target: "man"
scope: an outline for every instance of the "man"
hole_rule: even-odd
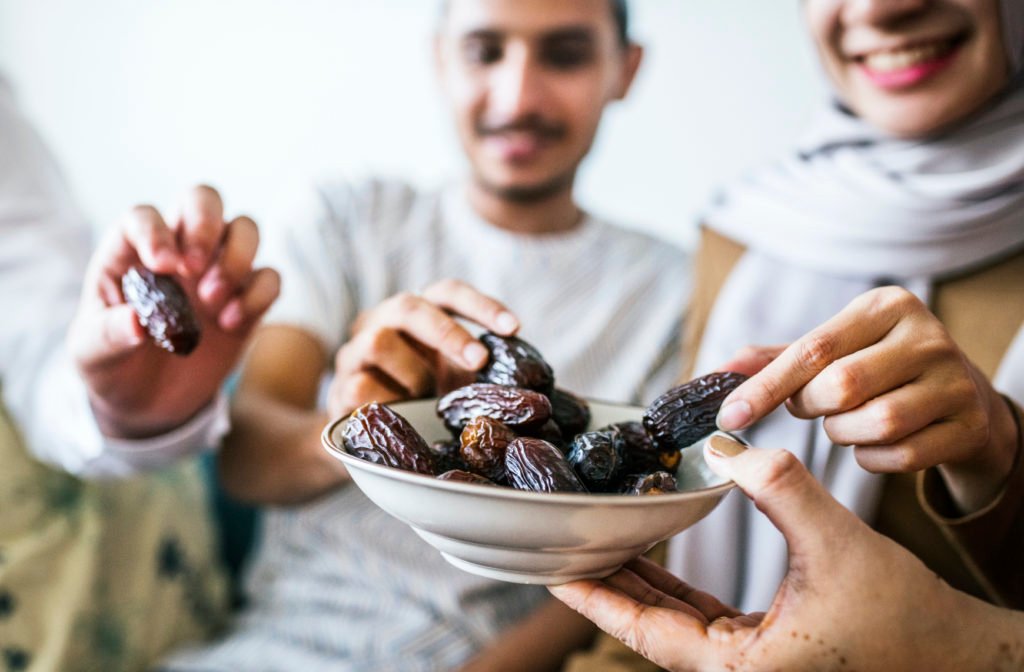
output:
[[[220,385],[240,353],[248,333],[277,294],[277,277],[273,271],[251,269],[257,243],[255,225],[244,217],[226,223],[219,196],[207,187],[192,192],[180,217],[168,226],[153,208],[136,208],[93,257],[88,272],[89,228],[74,206],[54,159],[17,109],[7,85],[0,79],[0,305],[7,320],[0,332],[0,465],[0,659],[7,670],[139,670],[174,646],[209,635],[224,617],[224,592],[207,515],[205,491],[194,463],[179,459],[214,444],[226,428],[225,404],[218,402]],[[204,329],[202,343],[188,359],[163,352],[147,337],[121,295],[118,281],[129,265],[143,265],[162,273],[175,273],[190,292]],[[77,306],[76,324],[67,338]]]
[[[234,670],[335,669],[340,670],[557,669],[566,653],[588,641],[592,628],[540,589],[499,583],[457,571],[406,527],[371,504],[318,444],[324,423],[369,400],[386,402],[441,393],[484,364],[487,353],[460,319],[505,335],[519,331],[546,355],[563,387],[594,397],[640,402],[665,390],[678,374],[677,337],[688,288],[686,256],[669,245],[611,226],[582,211],[572,196],[577,170],[591,146],[606,105],[626,96],[642,57],[627,37],[625,3],[608,0],[455,0],[445,7],[436,42],[437,69],[471,170],[470,180],[437,193],[420,193],[404,185],[374,181],[362,186],[330,185],[296,199],[265,248],[282,274],[283,295],[248,356],[234,407],[234,429],[220,457],[224,484],[237,495],[256,502],[299,505],[270,512],[248,587],[250,603],[233,633],[215,649],[186,653],[165,667],[170,670]],[[322,376],[333,369],[325,410],[317,404]]]

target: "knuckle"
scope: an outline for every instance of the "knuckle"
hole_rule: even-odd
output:
[[[444,349],[461,352],[462,347],[466,345],[468,338],[465,331],[453,319],[444,319],[438,326],[438,332],[439,342]]]
[[[767,452],[763,465],[759,472],[760,490],[766,494],[785,489],[795,479],[799,478],[803,467],[800,461],[789,451],[778,449],[774,449]]]
[[[892,469],[899,473],[907,473],[919,471],[929,465],[919,451],[908,446],[897,448],[892,450],[890,457],[892,461]]]
[[[395,295],[387,302],[397,310],[402,313],[413,313],[421,307],[422,299],[409,292],[402,292]]]
[[[815,372],[820,371],[833,361],[838,350],[837,337],[828,332],[821,331],[810,334],[808,338],[800,344],[797,354],[797,361],[805,370]]]
[[[891,402],[880,401],[875,404],[872,414],[875,427],[875,433],[879,440],[888,443],[894,441],[902,436],[902,425],[899,412]]]
[[[828,370],[828,386],[835,405],[839,408],[846,409],[858,403],[863,395],[864,384],[862,375],[856,366],[850,364],[838,365],[831,366]]]

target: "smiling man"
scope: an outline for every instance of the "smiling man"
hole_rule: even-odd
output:
[[[561,386],[595,398],[646,402],[669,387],[680,372],[677,346],[681,317],[689,292],[687,257],[670,245],[614,226],[580,209],[573,196],[577,170],[591,148],[606,106],[626,96],[641,61],[641,49],[628,39],[625,2],[610,0],[453,0],[444,6],[435,46],[438,74],[470,170],[465,179],[435,193],[396,183],[326,184],[302,194],[267,228],[263,249],[282,276],[282,293],[248,357],[234,405],[234,429],[221,454],[222,481],[239,498],[288,508],[271,509],[247,587],[249,605],[226,640],[206,650],[183,654],[167,670],[556,670],[567,653],[589,641],[592,627],[539,588],[499,583],[455,570],[409,529],[371,504],[319,445],[319,434],[329,419],[347,414],[363,402],[428,397],[449,389],[484,365],[487,354],[470,330],[483,328],[506,334],[521,332],[549,358]]]

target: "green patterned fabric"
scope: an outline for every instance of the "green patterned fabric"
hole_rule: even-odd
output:
[[[8,416],[0,408],[0,672],[118,672],[144,669],[176,645],[207,638],[221,626],[226,616],[226,584],[218,564],[204,483],[196,460],[150,475],[109,483],[84,482],[32,460],[24,448]]]

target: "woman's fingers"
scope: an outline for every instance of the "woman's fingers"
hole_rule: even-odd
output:
[[[762,418],[794,395],[834,362],[877,343],[907,315],[924,308],[919,300],[906,290],[896,287],[887,287],[870,291],[856,298],[837,315],[793,343],[758,373],[740,386],[726,399],[718,417],[718,427],[727,430],[742,429]]]

